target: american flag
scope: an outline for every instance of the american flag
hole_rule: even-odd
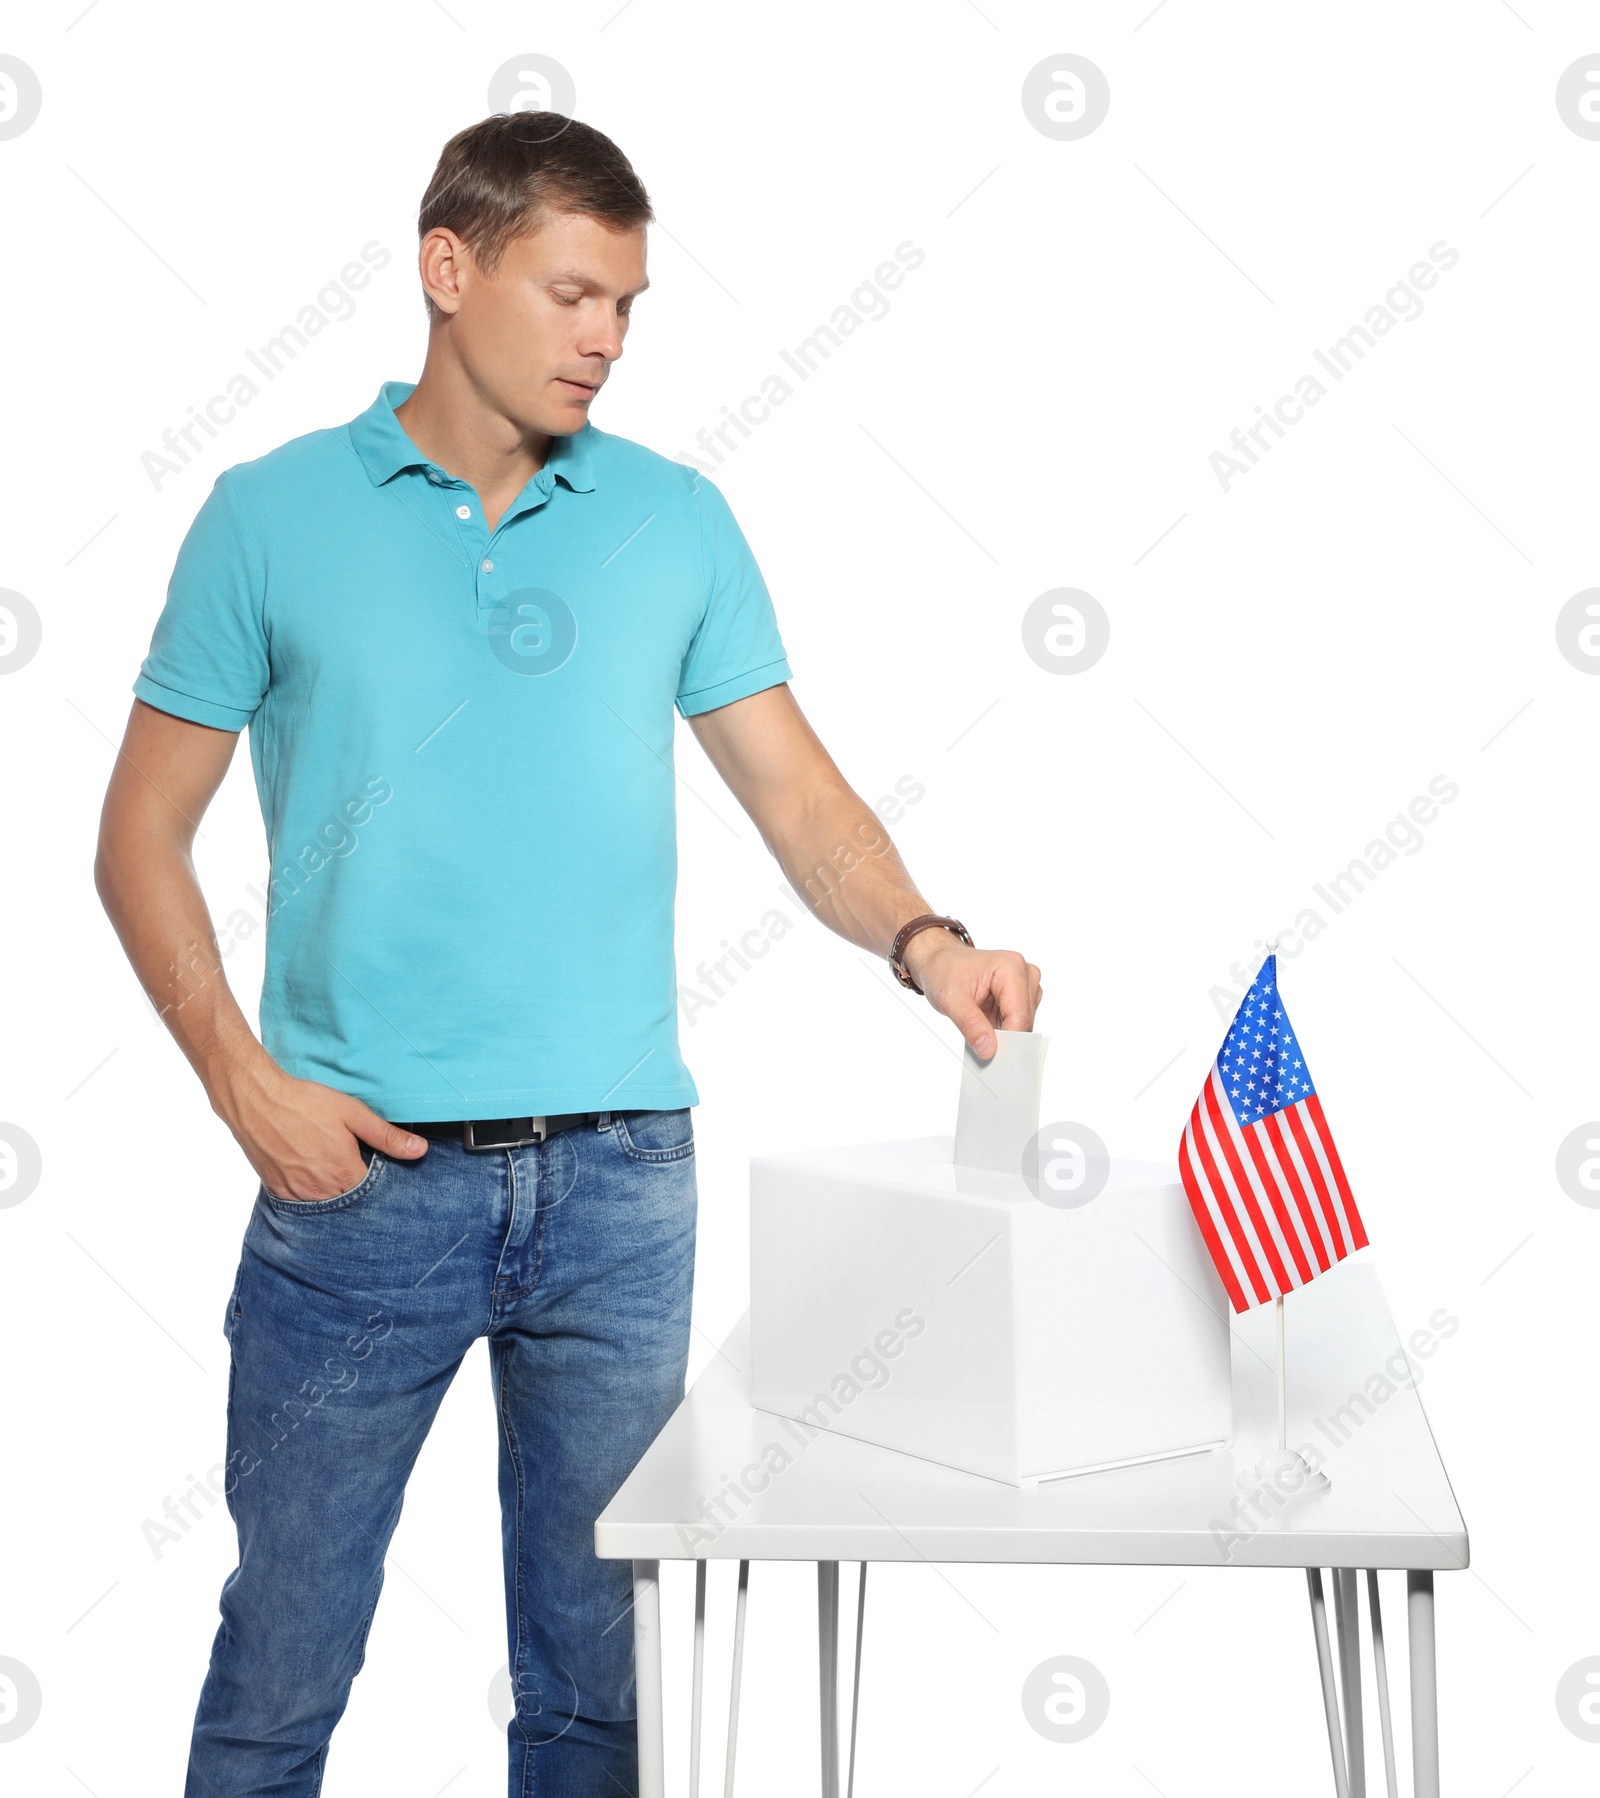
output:
[[[1241,1312],[1304,1285],[1368,1241],[1300,1046],[1292,1031],[1277,989],[1276,956],[1269,954],[1236,1015],[1188,1121],[1179,1150],[1181,1177],[1195,1217],[1235,1311]]]

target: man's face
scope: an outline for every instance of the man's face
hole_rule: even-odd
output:
[[[458,306],[451,326],[457,353],[478,389],[518,424],[551,435],[566,435],[583,428],[592,400],[622,352],[634,296],[647,286],[645,228],[613,231],[587,215],[547,213],[536,231],[513,239],[493,277],[485,275],[465,249],[458,260]]]

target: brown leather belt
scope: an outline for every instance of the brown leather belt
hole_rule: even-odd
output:
[[[396,1122],[396,1127],[430,1138],[460,1141],[469,1152],[514,1148],[541,1142],[562,1131],[583,1126],[604,1127],[615,1116],[628,1117],[639,1115],[637,1111],[601,1112],[589,1112],[503,1119],[427,1121],[404,1123]]]

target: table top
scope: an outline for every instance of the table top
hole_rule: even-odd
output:
[[[1288,1440],[1292,1448],[1316,1445],[1330,1487],[1278,1493],[1251,1472],[1277,1442],[1275,1319],[1270,1303],[1233,1318],[1233,1439],[1230,1445],[1171,1460],[1077,1475],[1025,1489],[783,1419],[749,1404],[749,1316],[744,1315],[595,1524],[596,1549],[601,1558],[912,1561],[1455,1569],[1468,1563],[1467,1532],[1414,1383],[1429,1363],[1403,1355],[1374,1265],[1360,1256],[1341,1263],[1285,1300]]]

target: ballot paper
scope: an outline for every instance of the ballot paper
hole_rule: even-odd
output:
[[[957,1164],[1011,1174],[1029,1172],[1028,1154],[1037,1132],[1048,1038],[1038,1033],[998,1030],[996,1053],[987,1061],[980,1060],[970,1046],[965,1048],[958,1106],[954,1158]]]

